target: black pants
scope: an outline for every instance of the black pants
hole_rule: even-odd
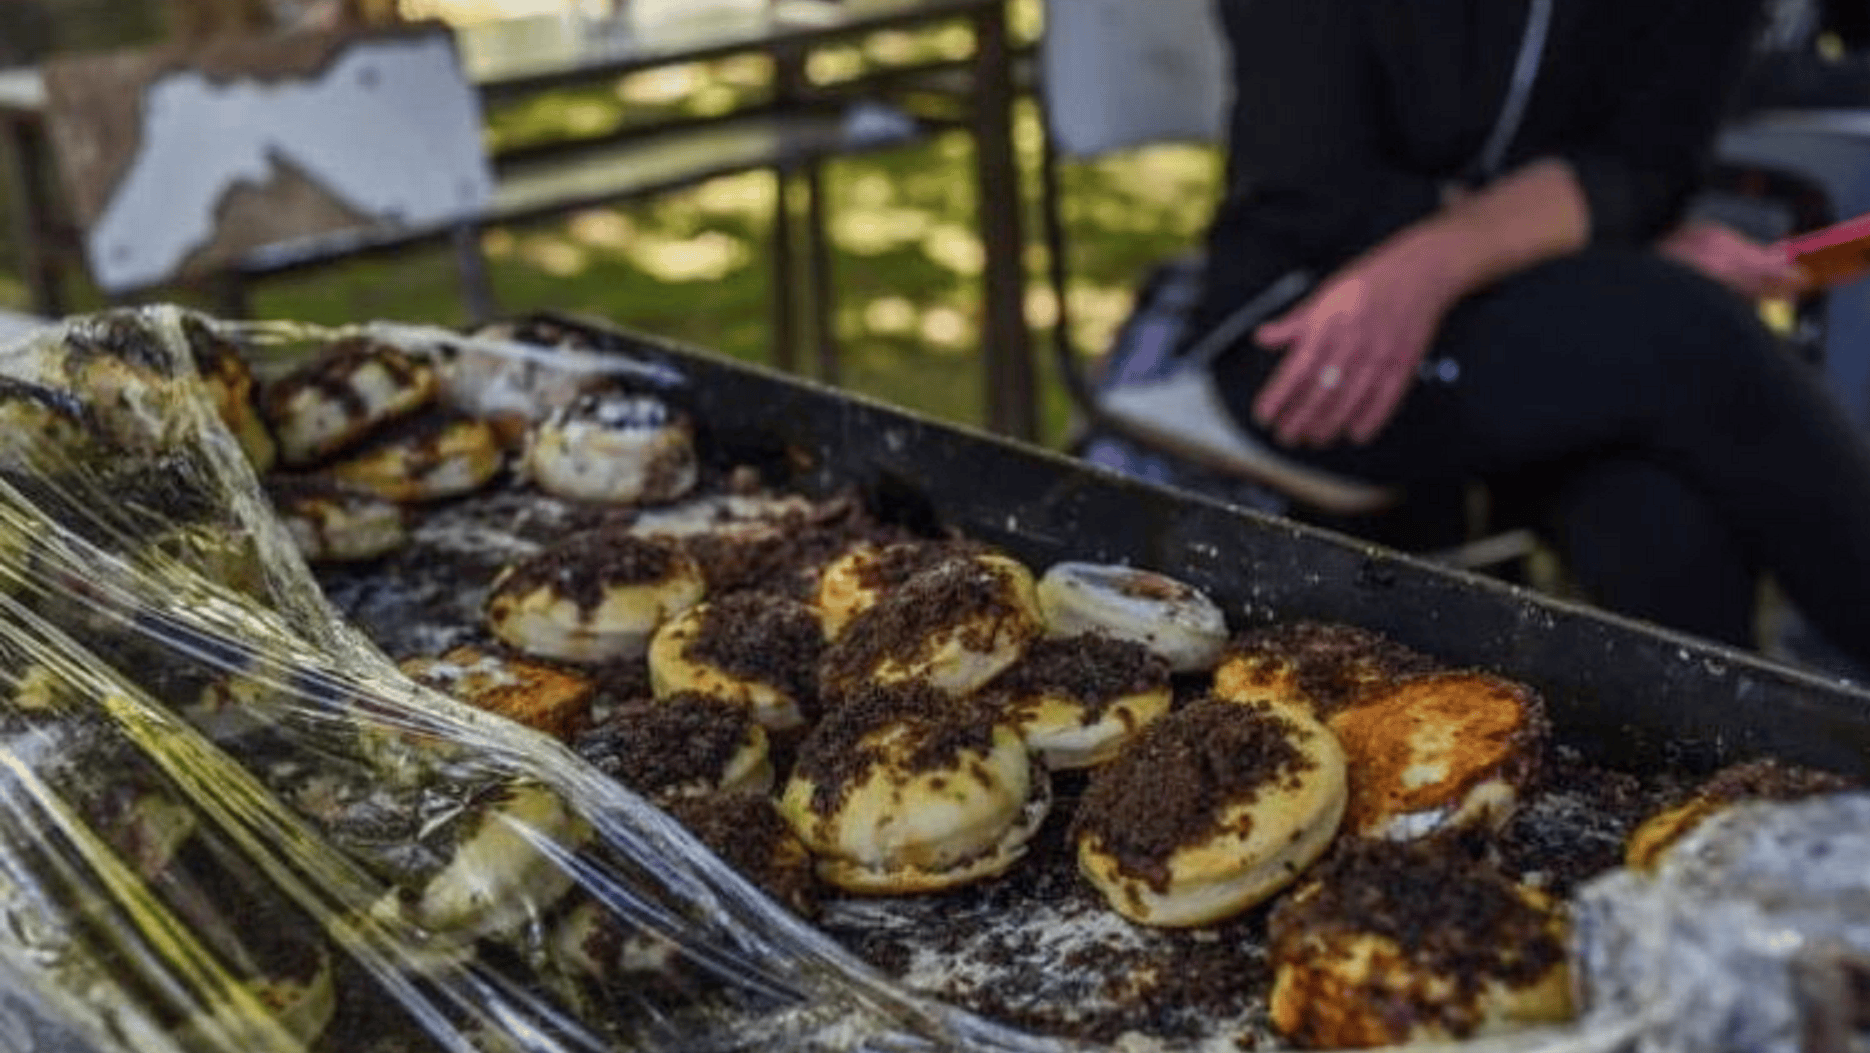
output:
[[[1743,646],[1752,639],[1757,570],[1769,571],[1824,634],[1862,663],[1870,664],[1870,551],[1870,449],[1810,368],[1783,352],[1746,303],[1698,275],[1644,251],[1593,250],[1532,268],[1462,303],[1447,318],[1431,356],[1453,362],[1452,379],[1419,381],[1390,425],[1372,444],[1292,451],[1306,461],[1362,478],[1408,485],[1481,478],[1534,507],[1581,585],[1603,606]],[[1248,405],[1278,356],[1245,347],[1222,358],[1216,371],[1233,413],[1251,426]]]

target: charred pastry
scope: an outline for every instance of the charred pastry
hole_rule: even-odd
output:
[[[802,603],[771,593],[742,592],[699,603],[674,616],[657,630],[647,652],[653,691],[658,697],[695,691],[746,704],[758,722],[775,731],[802,726],[817,708],[814,672],[825,643],[814,611]]]
[[[1572,1012],[1564,914],[1543,893],[1508,879],[1443,842],[1411,843],[1349,841],[1273,911],[1269,926],[1276,979],[1270,1000],[1272,1022],[1289,1039],[1311,1048],[1361,1048],[1470,1037],[1570,1019]]]
[[[630,504],[664,503],[682,496],[695,487],[699,470],[691,418],[655,396],[614,389],[589,390],[532,425],[527,435],[522,461],[523,472],[547,493],[570,500]]]
[[[1347,795],[1344,758],[1332,733],[1302,709],[1263,703],[1236,703],[1210,698],[1196,701],[1152,723],[1114,761],[1094,771],[1072,828],[1080,870],[1116,911],[1141,924],[1170,927],[1198,926],[1221,920],[1261,902],[1291,882],[1329,846],[1343,816]]]
[[[616,705],[600,722],[574,740],[574,750],[603,773],[651,800],[663,803],[687,797],[728,793],[767,793],[772,787],[774,776],[766,732],[746,706],[732,700],[683,691],[660,699],[634,699]]]
[[[401,547],[408,540],[407,512],[397,504],[322,476],[283,476],[274,474],[264,482],[271,502],[299,551],[311,562],[354,562],[377,558]]]
[[[474,492],[491,481],[503,467],[504,455],[492,426],[482,420],[452,413],[429,413],[404,418],[376,431],[327,469],[332,478],[396,503],[422,503]]]
[[[588,723],[594,689],[590,679],[533,661],[501,655],[472,645],[460,645],[439,656],[415,656],[398,663],[403,672],[419,682],[483,710],[497,714],[569,743]]]
[[[677,543],[601,529],[572,535],[536,555],[506,568],[494,581],[485,606],[487,624],[496,637],[530,655],[573,662],[596,663],[644,655],[654,630],[670,617],[701,601],[706,587],[699,567]]]
[[[1175,673],[1212,670],[1229,638],[1223,612],[1207,595],[1185,583],[1156,572],[1129,567],[1081,562],[1062,562],[1049,567],[1037,584],[1037,598],[1050,636],[1070,637],[1093,632],[1136,643],[1162,658]]]
[[[434,398],[437,388],[435,374],[429,364],[390,345],[354,338],[334,344],[314,360],[267,385],[262,396],[262,410],[279,445],[280,461],[289,466],[307,466],[347,447],[382,424],[420,409]]]
[[[950,698],[927,683],[869,686],[846,698],[815,727],[805,740],[779,803],[781,814],[816,858],[818,877],[847,891],[870,894],[901,894],[951,888],[1003,872],[1018,859],[1050,808],[1050,783],[1046,772],[1029,755],[1016,731],[988,707]]]
[[[844,695],[870,684],[924,682],[957,698],[974,691],[1014,664],[1043,630],[1029,570],[1014,560],[994,553],[945,559],[917,573],[857,617],[827,649],[819,668],[820,689],[828,695]]]
[[[1109,761],[1150,722],[1167,713],[1173,697],[1168,663],[1139,644],[1092,633],[1075,637],[1039,641],[1013,666],[985,688],[990,703],[1006,712],[1033,752],[1051,769],[1086,768]]]
[[[1409,840],[1452,828],[1502,828],[1531,790],[1548,733],[1542,700],[1525,685],[1483,672],[1460,671],[1409,676],[1334,714],[1327,722],[1342,745],[1350,767],[1350,800],[1345,829],[1360,836]]]
[[[1631,832],[1625,844],[1625,865],[1644,871],[1655,868],[1668,850],[1707,819],[1739,803],[1750,801],[1792,802],[1814,796],[1857,789],[1861,783],[1832,772],[1785,763],[1770,757],[1734,764],[1715,773],[1682,800],[1651,815]]]

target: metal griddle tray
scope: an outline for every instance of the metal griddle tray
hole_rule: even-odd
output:
[[[1054,453],[941,422],[859,396],[582,318],[551,314],[545,320],[606,350],[665,365],[687,381],[671,394],[691,408],[702,427],[702,448],[760,467],[801,490],[829,493],[853,485],[882,513],[909,521],[947,526],[1001,546],[1037,568],[1065,558],[1125,563],[1169,573],[1210,593],[1237,628],[1300,617],[1345,622],[1381,632],[1452,664],[1489,668],[1528,682],[1545,695],[1558,737],[1595,762],[1638,771],[1661,760],[1694,771],[1768,754],[1849,774],[1870,775],[1870,691],[1734,649],[1414,558],[1336,534],[1182,492],[1137,482]]]

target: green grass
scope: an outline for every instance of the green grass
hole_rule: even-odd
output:
[[[985,400],[978,348],[980,241],[976,233],[970,140],[958,132],[889,152],[834,161],[827,170],[838,340],[846,386],[943,419],[979,424]],[[721,179],[678,193],[568,217],[560,223],[490,232],[483,242],[500,307],[506,314],[555,308],[589,314],[752,361],[770,361],[772,178],[762,172]],[[1072,303],[1079,347],[1102,348],[1123,315],[1138,278],[1151,262],[1195,243],[1218,185],[1218,160],[1209,149],[1165,147],[1064,168],[1071,245]],[[489,116],[490,143],[496,147],[604,131],[649,116],[714,112],[765,90],[765,68],[757,61],[737,59],[547,95]],[[263,285],[255,297],[256,314],[324,323],[380,318],[459,324],[465,318],[448,252],[437,250],[347,264]],[[1069,413],[1045,353],[1052,311],[1038,239],[1036,180],[1040,134],[1035,108],[1023,104],[1016,128],[1025,189],[1033,347],[1044,375],[1044,437],[1054,441],[1064,433]],[[845,75],[867,64],[949,54],[967,45],[952,29],[919,35],[888,34],[821,59],[819,75]],[[12,275],[0,275],[0,304],[23,306],[24,293]]]

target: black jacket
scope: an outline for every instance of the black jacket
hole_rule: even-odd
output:
[[[1464,179],[1501,111],[1529,9],[1529,0],[1216,0],[1234,54],[1236,97],[1231,121],[1227,189],[1209,235],[1209,294],[1201,314],[1209,323],[1281,273],[1301,265],[1320,275],[1435,208],[1448,181]],[[1703,173],[1728,94],[1738,83],[1749,56],[1761,0],[1557,0],[1542,67],[1504,168],[1543,156],[1561,156],[1572,164],[1588,199],[1594,240],[1634,243],[1655,237],[1674,221]]]

